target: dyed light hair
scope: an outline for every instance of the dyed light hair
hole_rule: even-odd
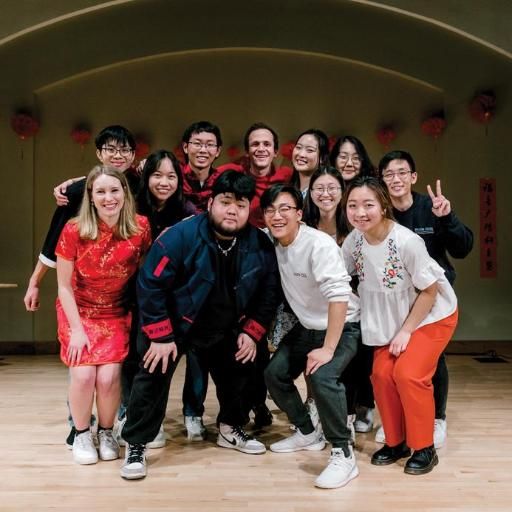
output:
[[[102,175],[110,176],[115,178],[119,181],[124,193],[124,203],[121,209],[119,218],[115,230],[115,234],[117,238],[125,240],[139,232],[139,227],[136,220],[134,200],[129,188],[127,180],[123,173],[114,168],[102,165],[96,165],[87,176],[84,194],[78,216],[73,220],[79,225],[80,238],[95,240],[98,238],[99,228],[98,230],[99,219],[96,208],[93,203],[92,194],[93,185],[97,178]]]

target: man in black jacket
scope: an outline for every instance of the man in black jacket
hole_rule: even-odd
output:
[[[442,194],[440,179],[436,181],[436,193],[427,185],[428,196],[412,191],[412,186],[417,182],[418,176],[413,158],[408,152],[399,150],[386,153],[379,163],[379,175],[387,187],[393,206],[393,213],[398,223],[412,230],[423,238],[429,255],[444,269],[447,279],[453,286],[455,278],[455,271],[448,257],[462,259],[469,254],[473,246],[473,232],[461,222],[452,210],[450,201]],[[436,412],[434,430],[434,443],[437,449],[446,441],[446,409],[449,378],[445,357],[442,353],[433,381]],[[377,431],[376,441],[382,441],[382,431]]]
[[[139,351],[143,362],[134,382],[122,435],[127,443],[126,457],[120,475],[128,480],[142,478],[146,475],[145,446],[156,434],[164,418],[171,379],[180,355],[185,352],[201,368],[209,371],[215,383],[220,409],[217,419],[219,430],[217,441],[218,446],[252,454],[265,453],[265,446],[245,433],[242,427],[245,417],[242,401],[250,367],[256,355],[256,344],[266,342],[263,336],[274,315],[280,292],[279,275],[273,245],[264,233],[248,224],[250,202],[255,194],[255,183],[252,178],[235,171],[226,171],[214,183],[212,196],[208,201],[208,212],[178,223],[163,233],[154,243],[139,274],[137,291],[140,313],[142,334],[139,340]]]

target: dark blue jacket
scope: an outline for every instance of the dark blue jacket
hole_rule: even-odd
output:
[[[398,223],[410,229],[419,235],[424,240],[429,255],[444,269],[448,281],[453,285],[455,278],[455,271],[446,253],[455,258],[465,258],[473,248],[473,232],[460,221],[453,211],[448,215],[443,217],[436,217],[432,211],[432,201],[429,196],[412,192],[413,202],[410,208],[405,211],[399,211],[393,207],[393,213]]]
[[[180,222],[163,232],[153,245],[139,273],[137,284],[137,293],[142,329],[149,341],[168,342],[182,339],[196,319],[215,282],[213,261],[217,248],[206,213]],[[249,225],[237,235],[238,248],[236,265],[235,290],[237,316],[240,320],[240,331],[248,334],[256,341],[260,340],[273,319],[281,292],[279,275],[274,247],[266,234],[260,230]]]

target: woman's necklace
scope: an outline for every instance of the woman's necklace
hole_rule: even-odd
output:
[[[237,237],[234,237],[230,246],[226,249],[225,249],[220,245],[218,240],[216,238],[216,243],[218,247],[218,248],[224,256],[228,256],[228,254],[234,247],[237,241]]]

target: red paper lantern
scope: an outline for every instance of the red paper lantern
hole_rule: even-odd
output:
[[[493,91],[486,91],[477,94],[474,96],[469,105],[469,112],[472,119],[481,124],[487,125],[493,118],[496,110],[496,98]]]
[[[231,160],[235,160],[240,154],[240,150],[238,147],[234,146],[230,146],[227,150],[227,153],[229,157]]]
[[[442,115],[438,114],[439,115],[434,115],[428,118],[422,122],[421,127],[422,132],[436,140],[441,136],[446,127],[447,123],[445,119]]]
[[[90,141],[92,135],[90,131],[86,128],[75,127],[71,130],[70,135],[73,141],[81,146],[82,150],[84,146]]]
[[[379,142],[385,149],[389,149],[391,142],[395,141],[396,135],[396,131],[390,126],[386,126],[379,129],[376,133],[376,137]]]
[[[11,126],[13,130],[18,136],[22,140],[35,136],[38,132],[40,127],[39,122],[35,119],[29,114],[23,113],[16,113],[11,118]]]
[[[337,139],[337,137],[335,136],[330,136],[328,140],[328,144],[329,152],[332,151],[333,148],[336,143]]]
[[[141,139],[137,139],[136,142],[135,158],[138,162],[139,161],[143,159],[146,158],[150,151],[150,144],[145,141]]]
[[[281,155],[289,160],[291,160],[292,157],[292,153],[295,146],[295,142],[291,141],[289,141],[284,144],[281,145],[280,152]]]

